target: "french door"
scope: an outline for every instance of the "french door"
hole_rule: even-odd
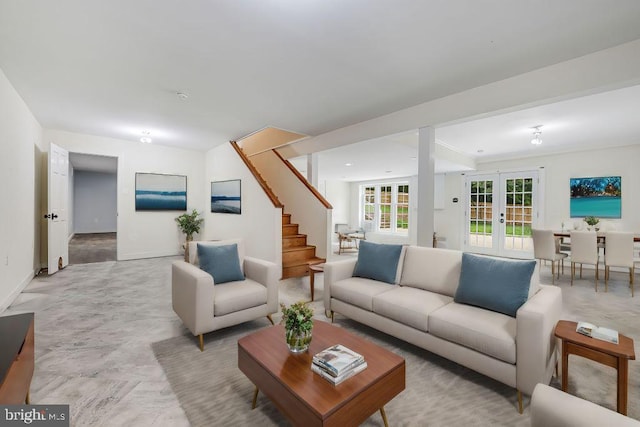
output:
[[[530,230],[536,226],[539,214],[539,170],[517,172],[467,175],[465,181],[466,199],[464,251],[518,258],[531,258],[533,254],[533,242]]]

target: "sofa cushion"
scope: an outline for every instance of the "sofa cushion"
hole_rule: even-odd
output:
[[[198,256],[197,245],[210,246],[222,246],[232,244],[237,244],[238,256],[241,270],[244,275],[244,265],[245,251],[243,239],[225,239],[227,240],[209,241],[192,241],[188,242],[189,252],[188,262],[192,264],[198,266],[200,265]]]
[[[457,289],[460,275],[462,251],[431,248],[411,246],[407,248],[400,283],[403,286],[409,286],[426,290],[453,297]]]
[[[378,244],[364,241],[359,244],[358,259],[352,276],[367,278],[393,284],[396,280],[396,275],[400,258],[402,251],[402,245]]]
[[[429,333],[433,335],[478,351],[511,364],[516,364],[516,328],[517,322],[515,318],[499,313],[468,305],[460,304],[454,302],[430,313],[429,318]]]
[[[378,314],[423,331],[428,332],[428,315],[433,311],[453,301],[451,297],[411,287],[407,287],[397,286],[387,292],[373,296],[373,311]]]
[[[267,288],[264,286],[250,279],[246,279],[242,281],[228,282],[215,286],[214,311],[214,316],[220,316],[265,304],[267,301]]]
[[[521,260],[484,256],[467,253],[463,253],[459,285],[454,298],[455,302],[473,305],[515,317],[519,307],[526,302],[528,298],[531,279],[536,264],[536,260]]]
[[[244,275],[240,268],[237,244],[225,245],[207,246],[200,244],[197,245],[198,256],[200,263],[200,268],[213,276],[214,284],[220,284],[228,282],[244,280]]]
[[[373,297],[379,294],[390,290],[395,289],[396,285],[391,286],[385,283],[369,279],[357,277],[352,277],[334,282],[331,287],[330,293],[332,297],[344,302],[361,308],[369,311],[373,311]]]

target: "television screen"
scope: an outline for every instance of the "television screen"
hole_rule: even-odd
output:
[[[610,177],[602,177],[570,178],[570,218],[577,218],[589,216],[594,216],[600,218],[621,218],[621,176],[612,176]]]

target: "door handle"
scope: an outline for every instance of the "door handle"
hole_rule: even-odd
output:
[[[45,214],[44,217],[46,219],[50,218],[52,216],[49,214]]]
[[[58,218],[58,215],[57,215],[53,213],[51,214],[45,214],[44,217],[46,219],[54,219]]]

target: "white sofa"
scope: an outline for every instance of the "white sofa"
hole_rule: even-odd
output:
[[[411,246],[403,248],[394,285],[360,277],[352,277],[357,259],[331,262],[324,267],[324,305],[331,318],[338,313],[458,363],[517,389],[519,409],[522,413],[522,392],[530,396],[537,383],[549,383],[556,364],[556,342],[553,331],[562,311],[562,296],[559,288],[539,284],[537,266],[532,276],[528,299],[517,311],[516,318],[474,306],[454,302],[462,265],[462,251]]]
[[[571,395],[544,384],[538,384],[535,388],[531,400],[531,427],[602,427],[606,426],[627,427],[640,427],[640,421],[628,417],[596,404]]]

